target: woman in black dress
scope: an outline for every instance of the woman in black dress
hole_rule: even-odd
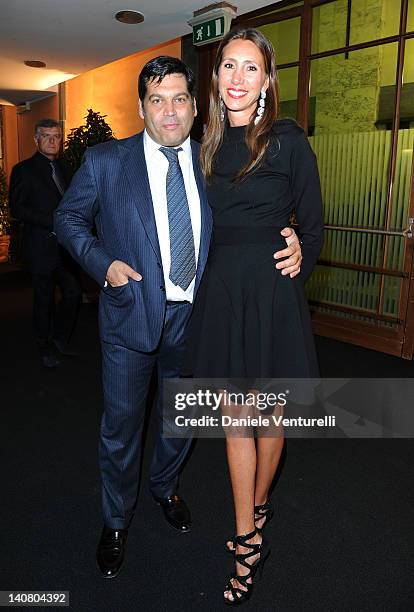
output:
[[[206,179],[208,197],[214,218],[213,238],[207,266],[196,300],[190,325],[189,352],[194,376],[234,380],[235,386],[255,389],[253,381],[258,378],[310,378],[319,376],[308,308],[302,285],[312,271],[321,249],[323,228],[321,195],[316,159],[302,129],[292,120],[277,120],[279,97],[274,53],[271,43],[256,29],[238,29],[227,34],[219,47],[212,77],[209,120],[201,149],[201,165]],[[261,534],[273,511],[267,495],[277,468],[283,445],[283,436],[260,436],[259,430],[256,440],[253,435],[227,436],[227,454],[234,498],[237,536],[226,544],[230,551],[235,550],[236,573],[227,584],[224,594],[226,604],[240,604],[250,596],[256,571],[263,566],[268,550]],[[294,211],[299,227],[303,258],[299,277],[282,276],[274,267],[273,254],[275,242],[283,246],[280,230],[287,225]]]

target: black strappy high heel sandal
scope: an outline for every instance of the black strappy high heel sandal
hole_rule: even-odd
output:
[[[257,531],[261,536],[266,525],[267,525],[274,515],[274,510],[272,505],[269,499],[262,505],[254,506],[254,519],[256,523],[262,519],[264,520],[260,528],[256,525]],[[236,536],[226,541],[226,549],[228,553],[234,554],[235,549],[236,545],[235,542]],[[232,547],[229,547],[228,543],[231,543]]]
[[[229,580],[226,585],[224,591],[228,591],[232,594],[232,599],[224,598],[225,603],[229,605],[240,605],[249,599],[252,593],[254,580],[257,573],[260,580],[263,569],[264,563],[271,552],[267,545],[263,541],[259,544],[247,543],[251,539],[259,532],[256,528],[255,530],[245,535],[235,536],[234,541],[236,547],[238,545],[250,550],[250,552],[239,554],[235,554],[235,561],[249,570],[247,574],[238,576],[237,571],[231,575]],[[259,554],[261,556],[252,564],[248,563],[248,559]],[[232,581],[234,578],[243,588],[233,585]]]
[[[265,527],[269,523],[272,518],[274,514],[274,510],[272,505],[269,499],[262,505],[254,506],[255,522],[256,523],[262,519],[264,519],[263,523],[262,523],[261,527],[256,526],[257,531],[261,536]]]

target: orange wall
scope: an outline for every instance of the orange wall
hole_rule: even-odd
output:
[[[35,154],[36,148],[33,137],[35,124],[42,119],[48,118],[52,119],[59,120],[59,109],[58,96],[54,95],[39,101],[31,103],[31,110],[17,115],[19,142],[19,159],[23,160]]]
[[[65,86],[66,94],[65,98],[66,110],[65,135],[69,133],[71,129],[85,123],[85,117],[89,108],[104,115],[107,115],[105,119],[112,129],[116,138],[123,138],[131,135],[143,129],[143,122],[138,115],[138,102],[137,83],[138,75],[147,61],[159,55],[169,55],[174,57],[181,58],[181,38],[169,42],[121,59],[85,73],[66,82]]]
[[[17,118],[16,107],[12,106],[2,106],[3,126],[3,142],[4,148],[3,153],[4,169],[8,178],[14,165],[19,161],[18,154],[18,141]]]

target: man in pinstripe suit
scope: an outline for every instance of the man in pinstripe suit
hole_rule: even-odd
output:
[[[141,456],[141,441],[147,394],[153,369],[157,368],[158,380],[179,375],[183,355],[185,327],[206,262],[211,232],[211,217],[198,164],[199,145],[189,139],[189,134],[197,110],[193,94],[194,76],[191,70],[178,59],[161,56],[146,63],[139,77],[140,114],[145,124],[145,131],[129,138],[99,145],[87,151],[81,167],[76,174],[55,215],[55,230],[60,241],[102,288],[99,315],[102,349],[104,404],[99,451],[104,525],[97,552],[98,565],[104,577],[111,578],[118,574],[124,558],[128,528],[136,504]],[[191,523],[189,510],[177,493],[179,472],[192,440],[163,438],[159,431],[150,471],[150,489],[154,499],[162,506],[167,522],[180,532],[188,531]],[[173,252],[168,188],[171,148],[180,166],[179,174],[192,234],[192,255],[195,259],[193,278],[181,284],[172,281]],[[299,269],[301,255],[297,240],[284,255],[291,255],[286,264]],[[96,236],[91,232],[94,222],[97,230]],[[161,420],[161,402],[159,398],[158,409]]]

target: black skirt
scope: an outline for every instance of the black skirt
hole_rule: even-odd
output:
[[[274,251],[285,248],[286,242],[280,235],[280,228],[268,227],[215,227],[207,265],[198,291],[188,327],[187,346],[183,374],[200,378],[226,378],[239,379],[272,378],[317,378],[319,374],[308,306],[301,279],[284,276],[275,268]]]

